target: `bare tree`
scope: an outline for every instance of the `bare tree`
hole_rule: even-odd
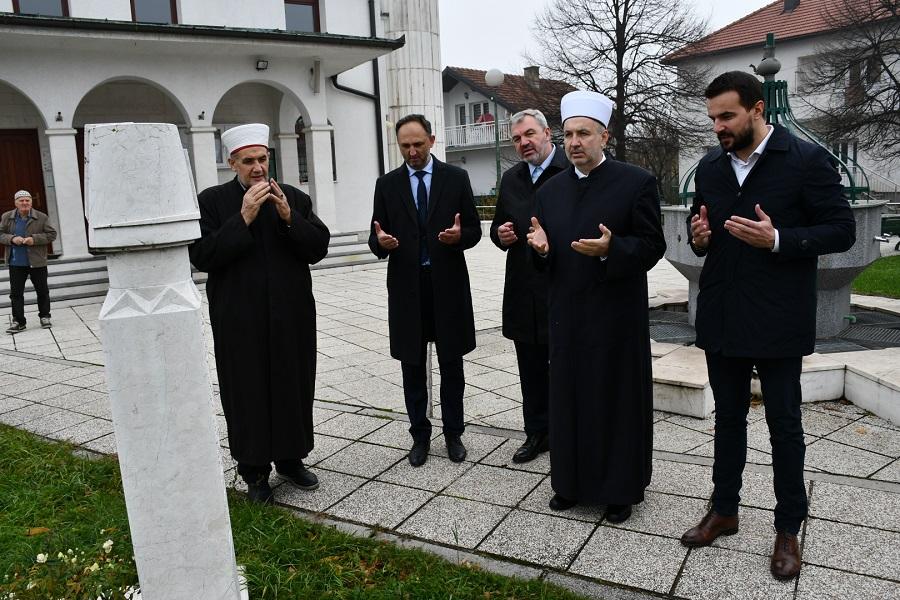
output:
[[[900,159],[900,0],[838,0],[825,6],[824,14],[834,33],[831,39],[817,48],[815,60],[800,72],[804,89],[818,93],[807,100],[816,116],[812,125],[819,134],[829,140],[856,139],[859,147],[882,159]]]
[[[681,67],[665,62],[664,58],[705,35],[708,24],[695,16],[683,0],[553,0],[543,13],[538,15],[533,28],[540,51],[540,57],[529,57],[555,78],[565,80],[579,88],[604,93],[616,103],[610,131],[616,157],[624,161],[632,155],[631,146],[636,139],[647,139],[650,132],[663,130],[676,133],[676,145],[699,145],[708,128],[688,106],[700,97],[709,77],[706,69]]]

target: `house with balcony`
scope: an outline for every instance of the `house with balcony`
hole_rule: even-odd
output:
[[[576,88],[562,81],[540,78],[538,66],[525,67],[523,75],[504,74],[503,84],[495,88],[490,87],[485,80],[486,71],[448,66],[443,71],[444,132],[446,161],[468,171],[475,196],[494,195],[497,182],[496,140],[499,132],[500,160],[501,173],[519,160],[511,143],[509,117],[519,111],[528,108],[537,108],[545,114],[557,140],[561,140],[560,100],[564,94]]]
[[[834,38],[836,32],[828,14],[838,9],[845,0],[777,0],[677,51],[665,60],[680,67],[703,66],[709,68],[710,78],[727,71],[738,70],[752,72],[751,65],[760,63],[767,34],[774,32],[777,58],[782,66],[775,79],[787,81],[790,106],[802,125],[815,131],[816,106],[823,106],[825,100],[836,95],[842,98],[860,84],[859,77],[833,89],[813,89],[809,80],[810,66],[820,59],[823,46]],[[869,194],[896,202],[900,198],[900,163],[889,161],[877,160],[861,149],[858,138],[822,140],[836,156],[849,165],[850,173],[844,173],[845,180],[867,178]],[[679,157],[679,171],[683,180],[706,151],[718,144],[710,126],[708,141],[704,147],[683,149]],[[695,109],[705,116],[705,106],[699,98]],[[863,73],[871,86],[874,82],[870,74]]]

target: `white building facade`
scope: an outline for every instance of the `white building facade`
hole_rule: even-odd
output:
[[[0,87],[0,209],[11,209],[12,191],[25,187],[35,193],[36,207],[47,212],[61,234],[52,251],[67,258],[88,255],[82,202],[83,130],[86,123],[161,122],[177,124],[190,159],[198,191],[232,178],[220,144],[221,130],[250,121],[270,125],[270,146],[277,179],[310,192],[317,214],[336,232],[368,230],[374,180],[390,167],[389,148],[394,145],[392,122],[413,108],[435,117],[442,128],[437,0],[257,0],[250,4],[236,0],[0,0],[0,52],[3,56]]]

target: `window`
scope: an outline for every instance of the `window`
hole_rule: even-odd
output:
[[[67,0],[13,0],[13,12],[19,14],[49,16],[69,16],[68,4]]]
[[[296,32],[320,32],[318,0],[285,0],[285,14],[286,30]]]
[[[305,183],[309,181],[306,141],[304,129],[305,125],[302,116],[298,118],[295,127],[295,133],[298,135],[297,142],[298,168],[299,172],[299,181]]]
[[[456,106],[457,118],[457,125],[461,126],[467,124],[466,115],[466,108],[465,104],[461,104]]]
[[[131,0],[132,13],[132,17],[135,22],[141,22],[171,24],[177,24],[177,19],[176,0]]]

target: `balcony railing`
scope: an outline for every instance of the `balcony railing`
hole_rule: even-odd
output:
[[[495,142],[495,125],[499,125],[499,136],[501,142],[510,141],[510,123],[508,121],[478,123],[445,128],[446,140],[446,144],[448,148],[459,147],[493,145]]]

